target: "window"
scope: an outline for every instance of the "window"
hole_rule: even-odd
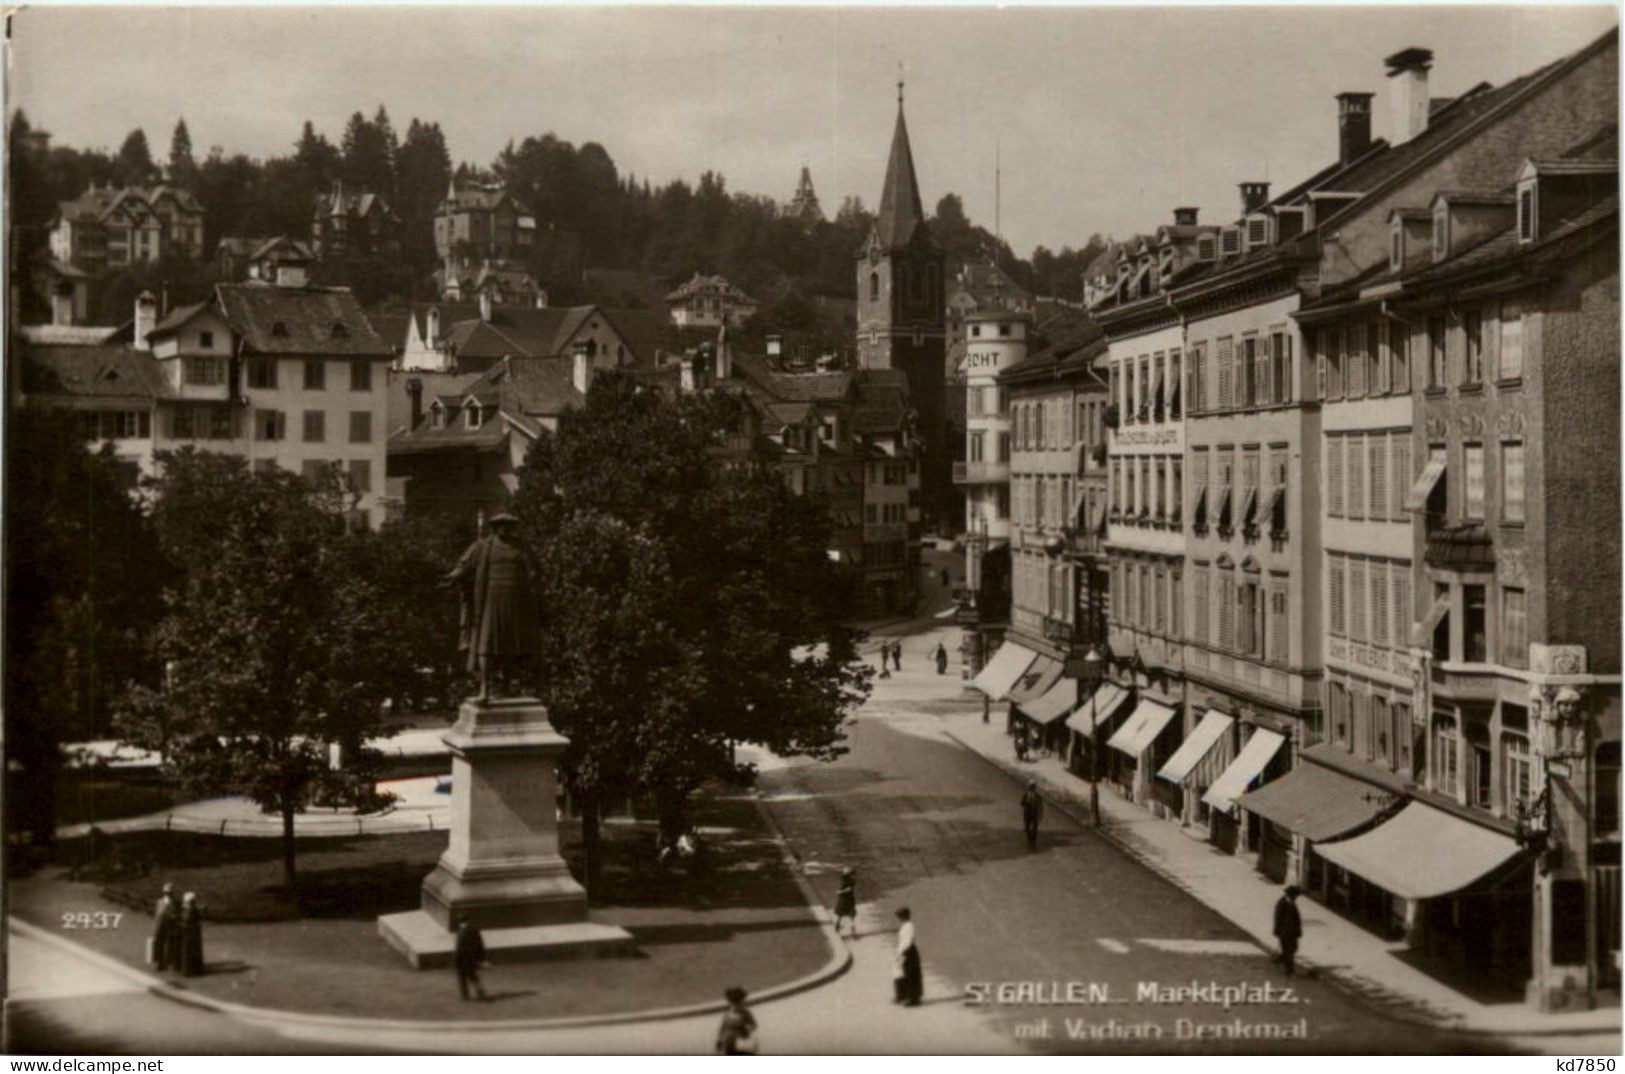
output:
[[[311,482],[319,481],[330,468],[332,464],[324,460],[312,459],[305,459],[301,465],[301,474],[304,479]]]
[[[1350,716],[1350,699],[1347,689],[1342,683],[1328,683],[1327,706],[1332,723],[1332,732],[1334,741],[1346,748],[1352,747],[1352,730]]]
[[[330,328],[330,338],[336,340],[343,340],[349,338],[349,330],[347,325],[340,321],[335,321]]]
[[[175,409],[172,413],[171,426],[171,436],[175,439],[193,439],[198,437],[196,418],[199,414],[192,408],[183,406]]]
[[[373,383],[372,372],[372,362],[364,360],[355,360],[350,363],[350,390],[366,392],[372,390]]]
[[[1458,794],[1459,746],[1454,718],[1440,716],[1435,718],[1432,766],[1433,790],[1448,795]]]
[[[1339,329],[1333,329],[1324,335],[1327,342],[1327,371],[1325,397],[1329,399],[1340,399],[1344,397],[1344,367],[1345,347],[1344,332]]]
[[[1528,628],[1526,591],[1522,588],[1504,587],[1501,591],[1501,626],[1500,635],[1501,663],[1507,667],[1522,668],[1527,666],[1528,648]]]
[[[1532,767],[1528,738],[1522,735],[1503,732],[1501,738],[1503,754],[1504,794],[1506,815],[1516,818],[1526,812],[1532,800]]]
[[[1166,603],[1167,599],[1166,576],[1163,569],[1157,567],[1154,577],[1154,613],[1152,619],[1152,627],[1158,634],[1166,632]]]
[[[1347,483],[1346,496],[1346,510],[1348,518],[1357,520],[1365,518],[1365,502],[1364,489],[1366,469],[1365,446],[1365,437],[1361,435],[1352,435],[1344,438],[1346,457],[1343,462],[1345,479]]]
[[[1503,380],[1521,379],[1524,357],[1524,319],[1520,308],[1515,303],[1502,303],[1498,322],[1500,337],[1498,377]]]
[[[1167,385],[1169,416],[1176,420],[1181,416],[1182,406],[1181,394],[1182,384],[1181,354],[1179,349],[1170,351],[1168,359],[1168,372]]]
[[[1411,488],[1414,478],[1411,466],[1411,442],[1408,432],[1392,433],[1391,442],[1392,448],[1390,504],[1390,517],[1392,521],[1407,522],[1409,518],[1404,506],[1405,499]]]
[[[1465,345],[1463,385],[1477,385],[1483,382],[1483,347],[1482,314],[1476,310],[1463,313],[1462,318]]]
[[[1487,634],[1486,589],[1484,585],[1468,584],[1462,586],[1464,618],[1463,623],[1463,660],[1470,663],[1482,663],[1488,659]]]
[[[1381,323],[1374,319],[1367,323],[1365,332],[1366,344],[1365,359],[1366,371],[1364,376],[1365,384],[1365,392],[1369,395],[1375,395],[1387,390],[1382,383],[1383,348],[1379,340],[1382,334]]]
[[[1367,491],[1369,496],[1368,515],[1373,520],[1381,520],[1388,516],[1387,494],[1388,483],[1387,460],[1387,436],[1378,432],[1366,438],[1366,447],[1368,467]]]
[[[325,388],[325,361],[318,359],[305,360],[303,367],[303,386],[305,390],[319,391]]]
[[[1616,740],[1598,743],[1595,749],[1594,763],[1595,803],[1593,829],[1593,838],[1617,838],[1621,828],[1620,795],[1621,743]]]
[[[1367,575],[1367,563],[1361,559],[1348,563],[1347,622],[1349,639],[1360,643],[1366,641],[1367,597],[1366,585]]]
[[[210,409],[208,438],[213,439],[230,439],[236,436],[235,421],[235,411],[230,406],[218,406]]]
[[[221,359],[209,357],[188,357],[183,360],[183,380],[186,385],[195,386],[215,386],[225,383],[225,362]]]
[[[350,415],[349,430],[349,443],[370,443],[372,439],[372,413],[368,411],[352,411]]]
[[[308,411],[303,412],[303,441],[309,443],[319,443],[325,441],[325,411]]]
[[[975,431],[970,434],[968,442],[968,461],[974,463],[982,462],[984,458],[985,431]]]
[[[365,494],[371,492],[371,469],[370,460],[362,459],[354,459],[349,462],[348,467],[349,480],[353,490],[359,494]]]
[[[477,402],[470,401],[464,409],[465,419],[465,427],[470,430],[477,430],[483,426],[483,411]]]
[[[1370,709],[1368,735],[1368,758],[1388,766],[1391,758],[1390,719],[1386,699],[1372,694],[1369,700]]]
[[[871,272],[869,279],[869,297],[870,301],[877,301],[880,297],[880,277],[878,272]],[[973,334],[980,336],[979,326],[973,327]]]
[[[1441,389],[1446,384],[1447,372],[1446,337],[1446,321],[1442,315],[1434,315],[1427,320],[1427,330],[1429,350],[1429,360],[1427,388],[1432,389]]]
[[[1410,346],[1410,339],[1408,327],[1402,323],[1396,322],[1391,325],[1388,333],[1390,362],[1390,391],[1408,395],[1412,388],[1409,356]]]
[[[1347,397],[1352,398],[1359,398],[1367,395],[1366,373],[1367,367],[1366,348],[1366,333],[1364,324],[1356,324],[1348,327],[1345,369],[1347,380]]]
[[[1531,184],[1518,191],[1517,216],[1518,237],[1520,242],[1529,242],[1535,238],[1535,187]]]
[[[1170,461],[1170,471],[1169,520],[1176,527],[1182,523],[1183,493],[1182,470],[1182,457],[1175,456]]]
[[[1278,403],[1290,402],[1293,398],[1291,383],[1292,359],[1292,339],[1285,331],[1277,330],[1272,333],[1270,339],[1270,356],[1271,368],[1269,380],[1271,388],[1271,401]]]
[[[1270,628],[1268,656],[1272,661],[1283,664],[1287,662],[1288,595],[1285,582],[1272,581],[1269,597],[1269,624]]]
[[[1234,354],[1234,342],[1229,336],[1217,341],[1218,385],[1218,409],[1228,409],[1233,405],[1232,370]]]
[[[1190,350],[1188,356],[1188,374],[1190,385],[1186,407],[1190,411],[1195,412],[1207,409],[1208,403],[1208,393],[1207,348],[1205,342],[1196,344]]]
[[[1236,405],[1241,406],[1251,406],[1258,400],[1257,367],[1257,337],[1248,334],[1241,340],[1238,366],[1236,372]]]
[[[1238,624],[1239,628],[1238,651],[1247,657],[1260,658],[1264,657],[1265,635],[1265,606],[1260,587],[1256,581],[1246,581],[1239,585],[1239,609]]]
[[[1222,575],[1219,580],[1219,646],[1226,650],[1233,650],[1235,645],[1234,624],[1235,597],[1236,585],[1233,579],[1227,575]]]
[[[1398,272],[1403,266],[1403,225],[1401,221],[1396,220],[1392,228],[1390,236],[1390,270]]]
[[[1374,646],[1384,647],[1388,646],[1389,630],[1389,599],[1388,570],[1385,564],[1373,562],[1369,566],[1369,592],[1371,605],[1370,626],[1370,641]]]
[[[1128,625],[1133,625],[1136,621],[1136,599],[1138,586],[1135,565],[1127,563],[1124,567],[1124,576],[1122,589],[1123,605],[1123,614],[1120,621]]]
[[[1179,567],[1173,567],[1170,572],[1169,581],[1169,632],[1172,637],[1177,638],[1181,637],[1183,593],[1182,582],[1182,573]]]
[[[1441,203],[1435,210],[1433,220],[1432,245],[1433,260],[1442,260],[1448,252],[1448,211],[1445,204]]]
[[[277,385],[277,361],[273,358],[251,358],[247,364],[247,377],[249,386],[253,388],[266,389],[275,389]]]
[[[1327,478],[1327,513],[1333,517],[1342,517],[1344,513],[1344,437],[1340,436],[1328,437]]]
[[[1506,441],[1501,444],[1500,487],[1501,513],[1504,521],[1522,523],[1525,519],[1525,483],[1524,444],[1519,441]]]
[[[1194,599],[1193,620],[1191,628],[1194,639],[1204,645],[1212,644],[1209,622],[1209,589],[1208,570],[1204,567],[1198,567],[1193,569],[1193,593]]]
[[[1328,631],[1333,634],[1344,636],[1347,632],[1345,590],[1346,582],[1346,564],[1342,556],[1329,556],[1328,585],[1329,589],[1328,608]]]
[[[1411,743],[1413,733],[1409,705],[1396,701],[1391,707],[1394,738],[1393,762],[1396,770],[1408,773],[1411,769],[1412,752]]]
[[[1436,620],[1431,641],[1434,657],[1437,661],[1444,662],[1451,660],[1450,617],[1450,587],[1443,583],[1434,583],[1434,610],[1428,618]]]
[[[1158,457],[1155,462],[1155,495],[1153,507],[1153,517],[1160,522],[1167,516],[1167,463],[1163,457]]]
[[[1464,449],[1464,516],[1469,519],[1483,519],[1485,515],[1485,453],[1483,444],[1465,444]]]
[[[282,411],[263,409],[255,410],[255,435],[257,440],[264,441],[279,441],[284,438],[285,426],[285,416]]]

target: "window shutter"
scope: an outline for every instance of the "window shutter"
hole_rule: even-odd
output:
[[[1411,461],[1411,441],[1408,433],[1394,433],[1392,437],[1392,450],[1391,471],[1393,476],[1390,500],[1390,517],[1393,521],[1406,522],[1408,517],[1403,505],[1413,479]]]
[[[1387,517],[1387,451],[1387,441],[1385,435],[1378,433],[1369,437],[1367,445],[1368,459],[1368,467],[1369,517],[1375,521]]]
[[[1233,579],[1226,577],[1220,577],[1220,637],[1219,641],[1220,647],[1228,651],[1233,649],[1234,645],[1233,623],[1235,588]]]
[[[1329,583],[1329,633],[1341,635],[1346,634],[1345,605],[1345,563],[1341,556],[1334,556],[1330,558]]]
[[[1218,347],[1219,381],[1219,408],[1230,408],[1233,404],[1233,394],[1232,371],[1234,347],[1231,339],[1220,340]]]
[[[1327,474],[1327,505],[1328,514],[1334,517],[1341,517],[1344,513],[1343,472],[1344,450],[1344,438],[1340,436],[1328,437]]]
[[[1347,516],[1351,519],[1361,519],[1365,517],[1364,502],[1364,483],[1365,467],[1364,436],[1354,435],[1346,438],[1346,457],[1344,461],[1345,478],[1347,482]]]
[[[1183,601],[1182,573],[1178,569],[1174,569],[1170,574],[1169,632],[1175,639],[1183,637],[1181,632],[1183,613],[1182,605]]]
[[[1271,591],[1270,604],[1270,632],[1269,657],[1276,661],[1283,662],[1287,661],[1286,640],[1287,612],[1287,593],[1284,587],[1278,585]]]
[[[1351,641],[1364,641],[1366,637],[1366,562],[1356,561],[1349,564],[1347,601],[1348,619],[1348,635]]]
[[[1294,358],[1294,351],[1293,338],[1289,331],[1282,334],[1283,359],[1281,365],[1281,382],[1278,386],[1281,400],[1285,402],[1293,402]]]
[[[1374,563],[1370,567],[1371,613],[1371,640],[1374,645],[1387,647],[1389,639],[1389,600],[1388,569],[1386,565]]]
[[[1392,581],[1394,628],[1393,634],[1396,647],[1403,647],[1408,645],[1413,613],[1411,591],[1410,564],[1396,564],[1393,568]]]
[[[1209,625],[1209,606],[1208,573],[1205,568],[1198,568],[1193,571],[1194,604],[1192,634],[1195,640],[1204,645],[1211,644],[1211,635]]]

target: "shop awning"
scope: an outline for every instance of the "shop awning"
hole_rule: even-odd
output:
[[[1203,801],[1211,807],[1225,811],[1233,807],[1235,799],[1240,796],[1264,769],[1284,742],[1284,738],[1281,734],[1258,727],[1236,758],[1218,777],[1203,796]]]
[[[1337,838],[1374,821],[1392,795],[1377,787],[1340,774],[1318,764],[1303,763],[1282,777],[1239,797],[1236,804],[1314,842]]]
[[[1029,667],[1007,690],[1006,697],[1026,711],[1027,706],[1043,697],[1060,678],[1064,667],[1063,663],[1040,653]]]
[[[1205,527],[1207,523],[1206,507],[1207,489],[1205,484],[1197,484],[1192,501],[1192,515],[1193,525],[1199,528]]]
[[[1136,759],[1146,751],[1175,715],[1176,710],[1148,699],[1141,699],[1133,713],[1106,744]]]
[[[1107,519],[1107,503],[1104,497],[1095,503],[1093,513],[1090,519],[1090,528],[1095,534],[1100,535],[1106,533]]]
[[[1043,696],[1032,702],[1022,705],[1022,712],[1029,718],[1040,723],[1047,724],[1071,712],[1079,700],[1079,680],[1062,675]]]
[[[1096,719],[1103,725],[1108,722],[1128,698],[1127,691],[1115,684],[1105,683],[1096,692],[1093,697],[1082,702],[1066,720],[1068,728],[1086,736],[1093,735]]]
[[[1208,710],[1197,726],[1158,773],[1159,777],[1175,783],[1183,783],[1220,740],[1229,730],[1233,722],[1231,717],[1215,710]]]
[[[1445,471],[1447,458],[1443,453],[1432,456],[1406,497],[1404,504],[1405,509],[1411,511],[1423,511],[1433,489]]]
[[[1264,512],[1260,518],[1269,520],[1272,530],[1284,530],[1286,521],[1282,506],[1284,501],[1285,487],[1277,484],[1271,491]]]
[[[1518,855],[1520,849],[1513,838],[1472,823],[1416,801],[1411,801],[1390,819],[1367,833],[1345,840],[1316,846],[1321,857],[1400,897],[1411,899],[1431,898],[1459,891],[1495,871]]]
[[[1014,642],[1006,641],[973,681],[972,686],[995,701],[1003,700],[1011,687],[1024,675],[1038,657],[1037,653]]]

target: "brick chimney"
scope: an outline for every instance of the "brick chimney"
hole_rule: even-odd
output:
[[[1245,215],[1261,209],[1268,201],[1270,184],[1267,182],[1251,181],[1238,184],[1241,193],[1242,203],[1242,214]]]
[[[1198,222],[1199,207],[1180,207],[1173,210],[1174,222],[1176,226],[1195,226]]]
[[[1390,141],[1394,146],[1405,143],[1422,133],[1427,127],[1429,115],[1428,73],[1432,65],[1433,53],[1426,48],[1412,47],[1395,53],[1385,59],[1390,86],[1393,129]]]
[[[133,327],[133,347],[139,350],[150,350],[149,336],[157,324],[157,301],[150,291],[142,291],[136,300]]]
[[[1371,142],[1371,102],[1374,95],[1370,93],[1354,92],[1345,92],[1337,95],[1338,109],[1339,165],[1346,165],[1361,156],[1369,149]]]

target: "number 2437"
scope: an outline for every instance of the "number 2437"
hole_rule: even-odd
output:
[[[61,914],[61,928],[65,930],[84,929],[116,929],[124,916],[122,912],[81,912],[65,912]]]

